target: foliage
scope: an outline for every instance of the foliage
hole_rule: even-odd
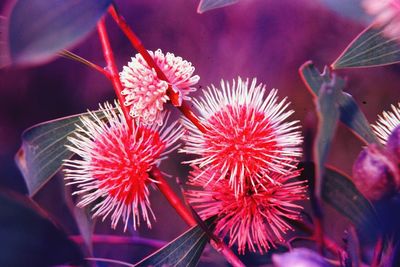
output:
[[[323,200],[351,222],[353,226],[348,234],[346,246],[339,246],[335,240],[330,240],[330,233],[323,233],[323,220],[329,220],[329,214],[314,214],[310,219],[310,225],[300,221],[294,239],[311,234],[310,240],[320,246],[320,252],[326,248],[335,252],[328,255],[332,261],[344,266],[364,264],[359,250],[365,249],[358,239],[367,239],[375,245],[375,258],[365,263],[379,266],[395,264],[396,253],[399,242],[397,230],[385,231],[377,211],[378,204],[367,199],[354,184],[350,177],[335,167],[327,167],[330,149],[335,146],[335,134],[339,131],[338,122],[342,123],[366,145],[381,146],[358,102],[353,96],[346,92],[347,80],[338,73],[338,69],[373,67],[392,64],[400,62],[400,45],[399,38],[388,35],[386,25],[372,24],[358,35],[329,67],[325,67],[322,73],[309,61],[303,64],[298,71],[313,100],[318,120],[315,125],[316,132],[313,144],[312,162],[302,165],[302,172],[294,170],[288,179],[294,180],[288,188],[303,193],[304,179],[316,185],[311,187],[310,198],[311,206],[323,208],[318,201]],[[186,66],[188,75],[181,75],[170,66],[171,54],[162,55],[156,62],[130,28],[111,0],[70,0],[66,1],[18,0],[11,8],[8,16],[6,49],[12,64],[18,66],[41,64],[53,59],[61,51],[75,45],[97,27],[107,68],[103,68],[71,52],[62,52],[63,55],[89,66],[105,75],[111,81],[121,105],[116,115],[128,134],[129,143],[132,132],[138,129],[126,108],[127,102],[122,103],[126,91],[120,90],[123,86],[115,69],[116,64],[102,17],[109,13],[140,55],[134,59],[142,65],[137,77],[148,75],[139,83],[144,86],[133,92],[142,94],[152,76],[165,91],[156,108],[175,98],[179,99],[177,107],[185,117],[183,125],[194,130],[194,138],[204,137],[213,125],[204,127],[204,120],[197,117],[192,110],[187,98],[182,96],[177,85],[182,85],[194,71],[191,64],[179,57],[175,60]],[[85,126],[85,118],[94,113],[93,118],[109,123],[112,116],[102,111],[94,111],[70,116],[34,125],[22,134],[22,145],[14,158],[27,184],[29,198],[13,193],[0,192],[0,266],[43,266],[61,264],[81,264],[85,254],[50,217],[37,206],[32,199],[74,154],[69,148],[71,136]],[[230,233],[230,248],[235,241],[239,244],[238,252],[244,251],[247,243],[242,241],[259,237],[256,250],[269,249],[266,260],[274,259],[273,255],[291,249],[292,243],[282,241],[277,246],[270,236],[277,236],[279,225],[286,231],[292,227],[281,220],[280,213],[289,213],[286,217],[294,221],[298,218],[287,207],[298,207],[297,204],[278,203],[281,198],[272,198],[278,192],[268,192],[268,188],[259,189],[265,184],[252,182],[251,190],[235,190],[235,198],[226,198],[230,201],[239,201],[238,194],[245,195],[243,208],[252,207],[252,215],[261,208],[246,201],[254,195],[266,194],[267,202],[273,200],[278,207],[262,210],[264,217],[270,216],[268,222],[270,228],[264,228],[260,234],[249,226],[257,217],[242,216],[238,222],[229,224],[229,216],[236,218],[240,210],[221,218],[219,209],[213,217],[206,212],[200,213],[204,222],[186,201],[191,204],[201,198],[201,194],[185,193],[183,203],[164,180],[156,165],[146,172],[150,182],[157,186],[178,213],[191,228],[156,251],[135,264],[123,263],[129,266],[197,266],[209,241],[231,264],[241,266],[241,262],[220,237],[214,236],[216,226],[225,234]],[[68,194],[65,200],[78,226],[80,234],[89,251],[85,257],[93,255],[92,236],[95,220],[91,217],[92,207],[80,208],[75,206],[76,199]],[[296,249],[275,258],[279,262],[278,266],[283,266],[290,260],[301,261],[310,256],[317,266],[329,266],[325,258],[308,248]],[[200,0],[197,12],[201,13],[234,4],[239,0]],[[203,189],[209,187],[203,199],[216,201],[215,206],[202,203],[197,205],[215,211],[222,200],[217,198],[209,179]],[[241,189],[246,182],[244,173],[248,166],[233,163],[233,170],[225,171],[218,181],[229,175],[235,178],[241,173]],[[226,91],[219,93],[214,90],[202,100],[211,102],[211,106],[219,107],[217,102],[226,96]],[[191,185],[199,186],[192,181],[207,173],[204,169],[217,155],[198,165],[199,177],[190,177]],[[130,84],[130,73],[136,71],[133,63],[126,69],[128,77],[124,83]],[[272,112],[272,116],[280,116],[278,109],[286,105],[282,100]],[[233,117],[248,99],[242,98],[239,106],[228,119],[232,122]],[[138,130],[136,142],[142,142],[147,132]],[[112,190],[112,199],[119,199],[121,192],[132,190]],[[171,70],[171,75],[179,81],[170,82],[164,73]],[[94,190],[77,184],[78,193]],[[137,209],[132,206],[126,210],[136,209],[132,220],[140,220]],[[119,207],[115,216],[129,217]],[[90,131],[81,131],[83,138],[92,138]],[[269,158],[283,159],[283,155],[267,154]],[[274,106],[276,101],[272,95],[272,105],[266,101],[261,106]],[[254,82],[249,89],[253,94],[258,90]],[[268,178],[272,180],[285,172],[274,176],[270,171]],[[243,125],[237,124],[233,132],[237,133]],[[246,143],[241,149],[248,149],[254,144]],[[248,85],[246,81],[241,84],[243,92]],[[276,168],[276,162],[271,161],[269,167]],[[392,200],[382,199],[381,206]],[[282,164],[286,168],[289,164],[285,158]],[[228,194],[223,189],[219,188],[219,194]],[[152,95],[158,95],[159,89],[152,91]],[[152,102],[148,94],[142,97]],[[284,154],[286,150],[273,150]],[[275,209],[279,215],[269,213]],[[104,154],[116,152],[109,149]],[[265,120],[268,127],[272,120]],[[331,6],[333,1],[324,1]],[[260,125],[258,120],[253,130]],[[181,134],[180,129],[172,133]],[[187,94],[193,90],[188,87]],[[98,132],[106,129],[99,127]],[[239,162],[239,156],[233,160]]]

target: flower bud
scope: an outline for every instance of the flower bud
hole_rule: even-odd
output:
[[[388,138],[386,145],[388,151],[392,153],[397,159],[399,162],[400,158],[400,126],[397,126],[392,132]]]
[[[285,267],[289,266],[296,267],[327,267],[331,266],[326,260],[317,253],[309,249],[303,248],[296,248],[291,251],[286,253],[280,254],[275,254],[271,257],[275,267]]]
[[[372,144],[364,149],[359,155],[353,166],[353,181],[360,192],[366,197],[371,200],[379,200],[386,197],[390,197],[392,195],[398,190],[400,183],[399,171],[397,166],[396,159],[389,152],[375,144]]]

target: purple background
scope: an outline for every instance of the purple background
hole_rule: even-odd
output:
[[[291,108],[296,111],[294,117],[304,123],[306,117],[315,122],[314,108],[311,97],[298,75],[298,66],[311,59],[321,71],[324,65],[332,63],[347,45],[366,26],[339,16],[327,9],[317,1],[305,0],[242,0],[239,4],[198,15],[196,11],[198,1],[178,0],[171,1],[157,0],[130,1],[116,1],[122,13],[149,51],[160,48],[165,52],[171,52],[193,63],[196,68],[195,73],[201,76],[197,94],[205,87],[212,83],[218,85],[221,79],[232,80],[240,76],[244,78],[256,77],[269,88],[278,88],[280,97],[287,97],[292,103]],[[40,122],[97,108],[98,103],[112,100],[114,96],[110,82],[100,74],[78,63],[64,59],[58,59],[45,65],[24,69],[5,69],[0,72],[0,185],[26,193],[23,179],[12,159],[20,144],[20,135],[24,129]],[[362,70],[356,69],[339,72],[348,77],[347,92],[351,93],[360,105],[370,122],[374,122],[379,114],[400,100],[398,88],[400,68],[395,65]],[[187,227],[169,206],[161,194],[154,192],[152,196],[153,208],[158,217],[153,230],[148,232],[143,226],[140,231],[146,232],[146,236],[171,241]],[[348,173],[352,170],[351,165],[363,145],[346,129],[340,126],[329,158],[331,164]],[[109,18],[107,23],[119,69],[136,53],[127,40]],[[85,39],[77,46],[74,52],[100,65],[105,65],[96,30]],[[62,179],[58,177],[36,197],[39,203],[60,217],[66,208],[56,206],[58,196],[55,189]],[[171,159],[162,163],[161,169],[174,177],[179,176],[184,180],[188,168],[180,166],[179,162],[185,159],[184,155],[172,154]],[[107,230],[109,223],[100,223],[100,228]],[[54,199],[50,204],[48,198]]]

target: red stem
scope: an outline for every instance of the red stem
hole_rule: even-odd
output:
[[[204,133],[206,132],[206,128],[202,124],[195,114],[192,111],[185,101],[180,101],[179,93],[175,92],[172,88],[170,83],[168,79],[164,73],[156,63],[142,43],[136,34],[132,31],[130,27],[125,20],[116,10],[114,6],[110,6],[109,12],[119,27],[123,32],[131,43],[134,48],[141,54],[143,58],[150,67],[156,71],[157,77],[161,80],[167,81],[168,85],[167,94],[170,99],[171,103],[179,109],[183,114],[187,118],[201,131]]]
[[[167,199],[168,201],[174,208],[181,218],[191,227],[197,225],[196,221],[181,200],[175,193],[164,178],[161,172],[158,168],[154,167],[153,167],[149,174],[158,182],[156,184],[158,188],[163,194]]]
[[[125,106],[123,105],[124,99],[121,93],[123,89],[119,77],[115,61],[103,18],[98,24],[97,26],[100,39],[102,44],[104,56],[111,75],[111,79],[125,117],[130,127],[132,126],[132,120]],[[154,167],[150,173],[158,182],[157,185],[160,190],[184,221],[190,226],[194,226],[198,224],[190,212],[164,179],[161,171]],[[118,15],[113,5],[110,9],[110,13],[116,21],[118,25],[128,37],[134,47],[136,48],[146,61],[149,66],[155,69],[159,79],[169,82],[165,75],[154,61],[148,52],[141,43],[138,37],[133,32],[123,18]],[[193,112],[189,109],[188,105],[184,102],[179,105],[179,94],[173,91],[171,85],[169,85],[167,93],[173,105],[178,106],[179,110],[203,132],[207,131]],[[240,267],[245,266],[230,249],[230,248],[223,243],[219,244],[212,242],[211,243],[216,250],[222,253],[230,264]]]
[[[373,258],[371,265],[371,267],[378,267],[380,264],[381,259],[382,255],[383,245],[383,238],[381,237],[379,237],[375,246]]]
[[[119,78],[118,69],[115,63],[115,60],[105,25],[104,17],[98,22],[97,27],[98,33],[102,46],[104,57],[107,64],[107,67],[110,74],[110,78],[121,107],[125,118],[130,129],[132,132],[132,119],[127,108],[124,104],[124,98],[121,93],[123,89],[122,85]]]
[[[198,224],[188,209],[182,202],[181,200],[175,193],[164,178],[161,172],[157,167],[153,167],[150,173],[153,179],[157,180],[158,183],[156,183],[159,189],[169,202],[174,208],[181,217],[188,225],[192,227]],[[223,254],[228,262],[234,266],[240,267],[245,266],[232,251],[227,245],[222,242],[217,243],[212,241],[211,244],[217,251]]]

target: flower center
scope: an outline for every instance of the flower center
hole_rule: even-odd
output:
[[[148,172],[159,157],[165,146],[158,133],[147,128],[141,127],[135,134],[131,135],[127,129],[112,128],[102,134],[94,143],[94,147],[91,153],[90,166],[92,177],[100,181],[99,188],[103,189],[111,196],[125,202],[125,204],[130,204],[134,201],[143,200],[146,190],[146,185],[151,182],[149,177]]]
[[[269,120],[264,113],[255,111],[253,108],[243,105],[239,106],[232,106],[230,105],[222,110],[212,115],[207,122],[209,130],[205,136],[205,140],[206,156],[214,156],[216,161],[226,167],[230,173],[249,175],[260,172],[262,173],[268,170],[268,164],[272,162],[277,150],[276,147],[277,143],[275,139],[274,129],[270,124]]]

